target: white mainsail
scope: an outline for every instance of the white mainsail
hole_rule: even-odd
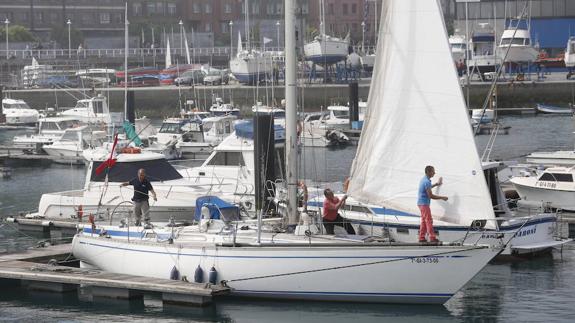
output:
[[[380,35],[377,50],[375,69],[372,79],[366,121],[352,168],[348,193],[358,200],[413,214],[420,214],[417,205],[417,190],[426,165],[433,165],[437,173],[436,178],[443,176],[443,185],[438,188],[438,194],[449,196],[449,201],[434,201],[431,206],[434,218],[468,226],[475,219],[491,219],[495,216],[469,122],[465,103],[453,62],[441,11],[439,0],[402,0],[398,1],[385,1],[382,9]]]
[[[166,45],[165,62],[166,68],[168,68],[172,66],[171,53],[169,38],[168,37]]]
[[[238,32],[238,41],[237,52],[238,54],[242,52],[243,50],[242,43],[241,32]]]

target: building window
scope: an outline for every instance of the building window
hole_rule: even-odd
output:
[[[228,28],[229,30],[229,22],[221,22],[220,25],[220,29],[222,33],[227,33],[229,32]]]
[[[153,14],[155,14],[156,10],[156,8],[155,3],[147,3],[147,15],[149,16]]]
[[[330,3],[328,7],[328,13],[330,14],[334,14],[335,12],[334,8],[334,4],[332,3]]]
[[[38,11],[34,12],[34,18],[35,22],[42,23],[44,23],[44,13],[42,12],[36,12]]]
[[[206,23],[205,26],[205,32],[211,32],[212,30],[212,28],[211,23]]]
[[[94,18],[93,13],[86,13],[82,15],[82,22],[85,24],[92,24],[94,22]]]
[[[228,3],[227,2],[224,6],[224,13],[229,14],[233,13],[232,12],[232,5]]]
[[[162,2],[156,2],[156,13],[160,14],[161,15],[165,15],[164,7],[164,3]]]
[[[110,13],[104,12],[106,13],[100,13],[99,16],[100,24],[110,24],[111,20]]]
[[[211,3],[206,3],[205,6],[205,13],[210,14],[212,13],[212,7]]]
[[[175,16],[177,13],[177,7],[175,3],[170,3],[166,5],[168,6],[167,7],[168,15],[173,16]]]
[[[195,2],[193,4],[193,13],[198,14],[201,12],[200,5],[199,3]]]
[[[357,4],[353,3],[351,7],[351,10],[352,14],[356,14],[357,12]]]
[[[143,15],[143,11],[142,4],[138,2],[137,2],[133,4],[133,12],[134,16],[141,16]]]

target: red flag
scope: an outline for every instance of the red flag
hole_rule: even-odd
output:
[[[113,158],[118,139],[118,135],[116,132],[111,152],[109,158],[96,168],[96,175],[100,175],[101,173],[107,169],[112,168],[115,164],[117,159]]]

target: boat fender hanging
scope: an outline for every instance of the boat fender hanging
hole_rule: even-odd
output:
[[[203,275],[204,277],[203,269],[202,269],[199,264],[195,271],[194,276],[194,282],[199,283],[203,283]]]
[[[180,278],[180,273],[175,264],[170,273],[170,279],[173,280],[179,280]]]
[[[215,285],[217,281],[217,277],[218,275],[217,271],[213,265],[210,270],[208,275],[208,279],[210,284]]]

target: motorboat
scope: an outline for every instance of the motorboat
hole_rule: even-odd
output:
[[[527,62],[533,62],[537,60],[539,54],[539,50],[533,46],[531,39],[529,24],[527,20],[523,19],[510,19],[506,29],[502,32],[501,40],[497,48],[499,58],[505,58],[505,62],[512,62],[516,63]]]
[[[116,70],[112,69],[96,68],[91,69],[86,69],[77,71],[75,75],[79,78],[80,84],[84,87],[106,87],[115,82]]]
[[[139,169],[144,169],[157,195],[157,201],[150,200],[150,216],[153,222],[168,222],[171,218],[178,222],[192,222],[195,206],[195,197],[204,195],[210,192],[218,192],[224,186],[214,182],[203,185],[196,184],[189,176],[188,168],[172,166],[166,159],[164,155],[125,145],[118,145],[115,156],[115,165],[104,172],[97,172],[98,168],[110,157],[110,142],[103,147],[84,151],[83,156],[87,161],[85,183],[83,189],[43,194],[39,203],[38,212],[32,216],[50,219],[78,219],[79,216],[91,214],[95,216],[97,222],[118,223],[128,215],[133,224],[131,198],[134,190],[129,186],[121,188],[120,184],[129,181],[135,177]],[[228,199],[239,203],[243,197],[229,195]]]
[[[455,34],[449,37],[449,42],[453,59],[456,64],[465,64],[467,56],[467,43],[466,39],[464,35]]]
[[[569,106],[570,107],[562,107],[545,104],[540,104],[539,102],[536,106],[536,111],[539,113],[549,114],[566,115],[573,115],[574,111],[573,107]]]
[[[122,123],[122,118],[120,113],[111,113],[108,104],[106,97],[100,94],[96,96],[91,98],[78,100],[74,108],[66,109],[58,114],[59,116],[76,118],[76,119],[88,124],[103,124],[110,127],[112,124],[119,125]]]
[[[570,69],[572,69],[575,65],[575,37],[570,37],[568,40],[564,57],[565,66]]]
[[[38,122],[40,115],[38,111],[30,107],[24,100],[4,98],[2,101],[2,112],[5,116],[6,120],[6,125],[19,126],[35,126]]]
[[[84,164],[83,151],[87,149],[102,146],[107,138],[107,131],[95,129],[87,125],[65,129],[64,132],[60,138],[49,144],[42,145],[42,148],[55,162],[67,164]]]
[[[484,73],[496,72],[502,61],[501,56],[496,55],[495,34],[493,30],[488,23],[480,23],[477,28],[473,32],[470,41],[470,45],[471,55],[467,62],[467,65],[471,74],[478,73],[483,80],[484,77]]]
[[[151,137],[150,144],[150,148],[156,148],[161,147],[162,150],[172,146],[181,152],[183,158],[190,158],[197,159],[208,156],[212,152],[213,144],[204,140],[204,134],[202,122],[194,119],[180,118],[168,118],[163,121],[157,134]]]
[[[413,244],[401,244],[370,238],[347,236],[319,235],[303,213],[292,234],[274,224],[264,225],[261,217],[257,225],[238,219],[237,212],[220,212],[217,207],[202,204],[199,225],[180,227],[145,229],[145,227],[130,228],[115,226],[86,227],[73,237],[72,252],[84,268],[97,268],[114,273],[179,279],[193,276],[197,282],[209,280],[212,284],[224,284],[230,288],[232,296],[283,299],[300,299],[325,301],[415,303],[443,304],[478,273],[501,249],[495,246],[469,245],[436,246]],[[429,21],[435,19],[434,23],[421,24],[428,35],[434,32],[444,34],[445,30],[441,24],[442,12],[438,2],[409,0],[384,1],[383,13],[398,15],[393,20],[386,16],[380,37],[386,37],[390,29],[392,33],[410,26],[418,26],[412,21]],[[294,1],[286,0],[286,52],[287,84],[295,84],[295,30],[289,28],[295,26]],[[288,132],[286,142],[294,143],[296,134],[296,91],[286,91]],[[296,148],[286,144],[289,159],[295,159]],[[397,46],[383,38],[379,50],[388,50],[387,46]],[[288,182],[292,183],[294,175],[288,170]],[[383,63],[375,66],[402,66]],[[416,5],[423,10],[410,10]],[[293,204],[297,201],[291,198],[287,203]],[[288,191],[288,198],[293,192],[291,187]]]
[[[217,116],[224,115],[232,115],[239,116],[240,112],[240,109],[235,107],[230,103],[224,103],[223,99],[219,97],[216,97],[213,104],[212,105],[209,110],[212,114],[213,115]]]
[[[340,124],[335,127],[331,127],[332,123],[327,123],[331,116],[330,113],[324,112],[308,113],[301,124],[302,129],[301,129],[299,137],[301,145],[307,147],[340,147],[347,146],[350,142],[350,138],[341,130],[346,127],[344,124]],[[347,126],[349,126],[349,119],[347,119]]]
[[[43,145],[49,145],[60,139],[64,133],[66,129],[80,126],[84,124],[73,117],[48,117],[39,119],[38,133],[30,135],[25,135],[15,136],[12,141],[14,146],[20,148],[30,150],[39,153],[43,152]]]
[[[575,172],[574,167],[550,167],[534,176],[520,176],[511,178],[510,180],[523,202],[536,205],[537,206],[542,205],[570,211],[575,211],[575,185],[573,179]]]
[[[343,39],[327,35],[325,29],[325,7],[324,0],[320,0],[320,30],[319,35],[315,37],[311,42],[304,44],[304,51],[305,59],[321,66],[331,65],[342,61],[346,59],[349,53],[349,36]]]
[[[232,134],[234,130],[234,124],[237,118],[234,114],[230,115],[226,115],[203,118],[202,122],[202,126],[204,134],[204,141],[210,143],[215,146],[219,144],[226,138]]]
[[[471,113],[472,111],[471,118],[475,124],[485,124],[493,122],[495,119],[495,113],[494,109],[473,109],[472,108]]]

